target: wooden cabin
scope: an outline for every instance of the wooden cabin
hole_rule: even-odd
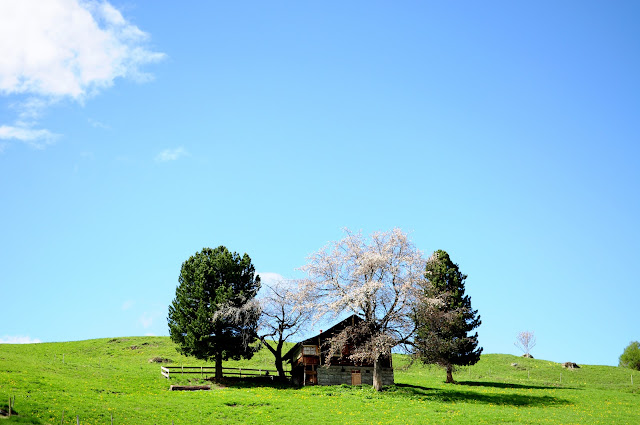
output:
[[[337,385],[346,384],[350,385],[373,384],[373,363],[355,363],[348,358],[348,349],[344,350],[341,356],[334,356],[329,360],[328,355],[328,340],[349,325],[353,325],[364,320],[356,315],[352,315],[329,329],[313,337],[297,343],[293,348],[286,353],[282,360],[291,362],[291,374],[293,383],[300,386],[313,385]],[[390,355],[382,361],[382,385],[394,385],[394,379],[391,356]]]

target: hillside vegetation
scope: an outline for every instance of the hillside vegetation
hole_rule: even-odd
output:
[[[10,397],[15,397],[14,411],[19,415],[3,420],[8,423],[60,424],[64,413],[64,424],[75,424],[78,416],[81,424],[111,424],[132,424],[271,423],[319,424],[328,423],[379,424],[476,424],[480,423],[543,424],[640,424],[640,373],[621,368],[602,366],[585,366],[572,370],[564,369],[559,363],[495,354],[483,355],[479,363],[469,368],[462,368],[454,375],[459,385],[444,384],[445,373],[441,369],[414,364],[409,367],[406,356],[394,355],[396,385],[377,392],[366,386],[307,387],[298,389],[263,381],[231,381],[210,391],[184,392],[169,391],[169,384],[186,383],[190,380],[179,376],[170,380],[161,377],[159,363],[149,363],[149,358],[158,357],[173,359],[172,365],[212,365],[178,355],[173,344],[168,337],[132,337],[72,342],[23,345],[0,345],[0,409],[7,411]],[[264,348],[251,361],[225,362],[225,367],[273,368],[271,356]]]

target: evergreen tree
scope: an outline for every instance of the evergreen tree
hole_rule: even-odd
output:
[[[472,310],[470,297],[465,295],[464,282],[467,276],[461,273],[457,264],[453,263],[446,251],[438,250],[431,256],[427,262],[425,274],[427,281],[422,289],[424,297],[421,304],[417,306],[415,317],[417,331],[415,339],[416,356],[423,362],[429,364],[436,364],[444,368],[447,374],[447,383],[454,383],[452,374],[455,366],[470,365],[475,364],[480,358],[482,348],[477,348],[478,342],[477,333],[469,337],[469,332],[478,327],[481,323],[477,310]]]
[[[257,339],[257,329],[259,310],[254,298],[260,287],[260,277],[256,275],[250,257],[245,253],[242,257],[237,253],[231,253],[224,245],[214,249],[206,248],[192,256],[182,264],[176,296],[169,308],[168,322],[171,339],[178,345],[178,351],[185,355],[215,362],[215,378],[222,378],[222,361],[230,359],[251,358],[255,350],[249,345]]]

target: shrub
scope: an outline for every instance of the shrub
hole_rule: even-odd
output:
[[[626,367],[636,370],[640,370],[640,344],[637,340],[629,344],[625,349],[623,353],[619,359],[619,366]]]

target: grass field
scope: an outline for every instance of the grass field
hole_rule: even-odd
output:
[[[377,393],[369,387],[344,386],[292,388],[267,382],[230,382],[211,391],[185,392],[168,391],[170,385],[189,381],[179,376],[168,381],[160,375],[160,364],[147,362],[156,356],[173,359],[172,365],[208,365],[179,355],[167,337],[132,337],[71,342],[22,345],[0,345],[0,409],[8,410],[9,397],[15,397],[14,409],[19,415],[0,420],[8,423],[75,424],[78,416],[81,424],[111,424],[135,424],[283,423],[310,424],[340,423],[361,424],[476,424],[480,423],[541,424],[640,424],[640,375],[627,369],[604,366],[583,366],[579,369],[567,370],[557,363],[496,354],[484,355],[477,365],[459,370],[454,376],[459,382],[458,386],[444,384],[445,373],[441,369],[414,364],[406,369],[407,357],[394,355],[396,385]],[[224,367],[273,368],[270,354],[264,349],[250,361],[226,362]]]

